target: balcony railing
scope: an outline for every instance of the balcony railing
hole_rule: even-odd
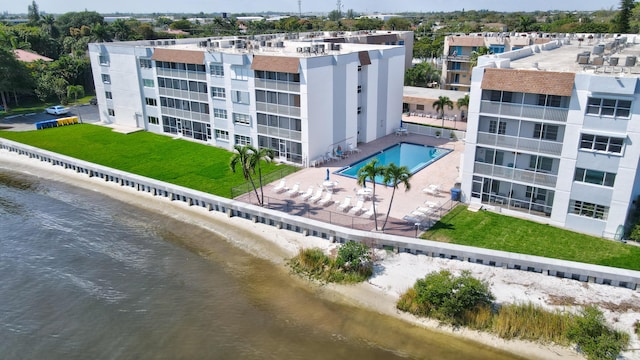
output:
[[[476,161],[474,167],[474,174],[485,175],[502,178],[508,180],[520,181],[520,182],[550,187],[556,187],[557,175],[540,172],[490,164]]]
[[[167,76],[176,78],[180,78],[194,80],[200,80],[207,81],[207,74],[203,72],[199,72],[183,70],[156,68],[157,74],[159,76]]]
[[[259,111],[296,117],[300,117],[300,107],[294,107],[283,105],[274,104],[261,102],[256,102],[256,110]]]
[[[470,61],[470,56],[466,55],[450,55],[445,58],[449,61],[453,61],[466,62]]]
[[[557,121],[566,122],[568,114],[568,109],[552,107],[539,106],[519,104],[515,104],[500,102],[482,101],[480,111],[482,113],[519,117],[535,119],[539,119]]]
[[[559,142],[556,142],[512,136],[502,135],[482,132],[478,132],[477,144],[503,147],[515,150],[527,151],[557,156],[561,155],[563,143]]]
[[[285,91],[299,93],[300,91],[300,85],[299,83],[271,80],[260,79],[256,78],[255,81],[255,88],[275,90]]]
[[[276,127],[271,127],[262,125],[258,125],[257,130],[258,130],[258,134],[263,135],[267,135],[269,136],[282,138],[291,140],[300,141],[301,139],[301,132],[292,130],[278,128]]]

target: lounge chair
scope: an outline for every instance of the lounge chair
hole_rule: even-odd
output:
[[[439,206],[439,204],[435,202],[427,200],[427,201],[424,202],[425,205],[427,205],[427,207],[431,208],[435,208]]]
[[[435,210],[433,207],[419,207],[415,210],[426,215],[428,215],[432,214]]]
[[[439,186],[437,185],[429,185],[429,186],[423,189],[422,191],[427,194],[433,195],[435,196],[439,194]]]
[[[351,196],[347,196],[343,201],[343,202],[338,205],[337,208],[337,209],[342,211],[345,212],[351,207]]]
[[[289,189],[286,186],[286,179],[281,179],[280,182],[272,189],[277,193],[283,192],[285,191]]]
[[[307,191],[303,193],[301,191],[301,198],[302,200],[306,200],[310,198],[313,194],[313,186],[310,186]]]
[[[374,214],[376,207],[377,209],[377,204],[374,202],[373,202],[371,207],[360,216],[362,217],[371,219],[374,217],[375,213]]]
[[[316,193],[311,197],[309,199],[310,202],[314,203],[321,199],[322,195],[322,194],[324,190],[322,187],[319,187]]]
[[[299,195],[300,191],[300,183],[295,183],[293,187],[287,191],[287,193],[290,197],[294,197]]]
[[[349,214],[357,215],[361,214],[360,213],[363,209],[364,201],[363,199],[359,199],[356,204],[349,212]]]
[[[318,201],[318,204],[324,206],[329,205],[334,202],[332,199],[333,193],[331,192],[327,192],[324,198]]]
[[[327,158],[330,160],[341,160],[337,157],[333,156],[333,154],[331,152],[327,152],[325,156]]]
[[[411,215],[414,217],[420,218],[424,219],[427,218],[427,215],[421,211],[415,210],[411,212]]]
[[[354,153],[359,153],[362,151],[356,147],[351,143],[350,144],[349,142],[348,147],[349,152]]]

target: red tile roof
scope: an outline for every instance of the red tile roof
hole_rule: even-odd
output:
[[[44,56],[31,52],[19,49],[15,49],[17,50],[13,50],[13,52],[18,60],[24,62],[32,62],[40,60],[48,62],[53,61],[53,59]]]

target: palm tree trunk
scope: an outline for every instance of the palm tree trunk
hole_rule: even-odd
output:
[[[375,186],[375,178],[372,178],[372,203],[374,218],[375,229],[377,232],[378,228],[377,217],[376,205]]]
[[[260,195],[261,199],[260,202],[263,206],[264,204],[264,198],[263,187],[262,178],[261,169],[262,168],[258,167],[259,180],[260,190]]]
[[[251,175],[249,175],[249,179],[252,186],[257,199],[260,206],[262,206],[263,205],[258,193],[257,188],[253,179]]]
[[[391,196],[389,205],[388,210],[386,215],[385,220],[382,226],[382,231],[384,231],[388,220],[392,205],[392,204],[394,197],[396,188],[394,187],[392,192],[392,196]]]

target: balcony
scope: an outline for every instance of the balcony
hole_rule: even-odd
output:
[[[469,62],[471,60],[469,55],[448,55],[450,56],[446,56],[446,60],[449,61],[465,62]]]
[[[495,146],[514,150],[559,156],[561,155],[563,143],[543,140],[520,137],[495,134],[492,133],[478,132],[477,143],[484,145]]]
[[[480,112],[483,113],[497,115],[502,115],[514,117],[537,119],[566,122],[568,114],[568,109],[552,107],[539,106],[488,101],[484,100],[481,104]]]
[[[257,130],[258,130],[258,134],[263,135],[268,135],[268,136],[281,138],[298,141],[301,141],[301,132],[292,130],[278,128],[276,127],[271,127],[263,125],[258,125]]]
[[[495,165],[476,161],[474,165],[474,174],[491,176],[507,180],[518,181],[524,183],[544,186],[549,187],[555,187],[557,182],[557,175],[547,173],[521,169],[511,167]]]
[[[156,68],[157,76],[164,76],[178,78],[193,80],[198,80],[207,81],[207,74],[202,72],[198,72],[183,70],[172,69]]]
[[[285,115],[295,117],[300,117],[300,107],[294,107],[283,105],[274,104],[261,102],[256,102],[256,111],[263,112],[267,112],[275,114]]]
[[[260,79],[256,78],[255,81],[255,88],[260,89],[264,89],[284,91],[299,93],[300,91],[300,84],[296,83],[283,81],[271,80]]]

